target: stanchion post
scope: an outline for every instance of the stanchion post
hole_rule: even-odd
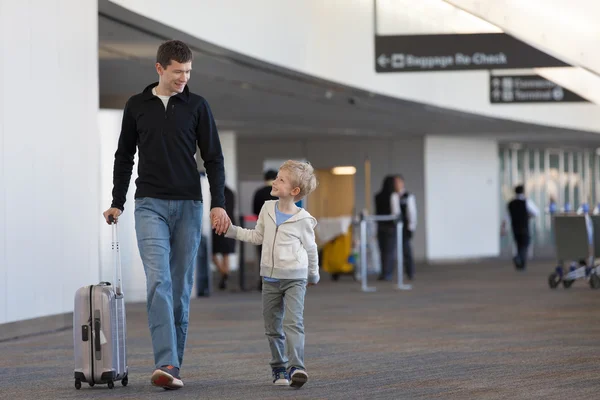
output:
[[[402,290],[411,290],[413,286],[403,283],[403,223],[400,217],[396,222],[396,228],[397,264],[397,272],[398,278],[397,289]]]
[[[361,270],[361,290],[364,292],[373,292],[377,289],[373,287],[368,287],[367,280],[367,221],[364,215],[361,215],[360,226],[360,248]]]
[[[365,160],[365,166],[364,164],[365,172],[365,210],[368,212],[372,211],[371,210],[371,166],[370,159],[367,157]]]

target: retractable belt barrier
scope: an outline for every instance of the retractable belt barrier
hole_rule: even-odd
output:
[[[394,221],[396,224],[397,233],[396,237],[397,259],[397,270],[398,280],[396,289],[401,290],[412,290],[412,285],[404,284],[403,279],[403,223],[401,217],[394,215],[368,215],[360,214],[360,255],[361,289],[364,292],[372,292],[376,291],[376,287],[369,287],[367,280],[367,223],[370,221]]]

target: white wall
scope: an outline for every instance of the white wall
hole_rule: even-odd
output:
[[[78,287],[98,280],[98,231],[100,222],[99,183],[99,141],[97,121],[98,97],[97,5],[95,1],[58,0],[52,1],[0,1],[0,36],[2,40],[0,53],[0,323],[4,323],[72,311],[74,293]]]
[[[237,192],[237,178],[238,174],[237,169],[237,136],[235,132],[231,131],[219,131],[219,136],[224,156],[224,160],[226,177],[226,185],[235,192]]]
[[[490,105],[488,71],[420,73],[375,73],[373,0],[259,0],[251,2],[236,0],[222,0],[218,2],[203,0],[179,0],[177,8],[161,0],[110,0],[133,11],[210,42],[268,62],[319,77],[383,94],[465,111],[529,122],[595,131],[600,132],[600,114],[598,106],[591,104],[513,105]],[[417,25],[419,33],[439,31],[441,24],[447,32],[450,28],[443,12],[432,15],[424,12],[422,7],[402,6],[407,0],[381,2],[381,14],[393,14],[393,20],[386,23],[397,27],[396,34],[411,34]]]
[[[498,214],[499,204],[499,167],[498,144],[493,140],[466,138],[428,136],[425,140],[425,174],[427,257],[429,261],[491,257],[498,256],[500,251],[499,244],[500,223]]]
[[[8,271],[6,249],[6,197],[7,199],[6,191],[7,189],[5,175],[5,131],[4,124],[5,126],[4,91],[0,95],[0,188],[0,323],[7,321],[7,292],[6,288],[8,277]],[[0,83],[4,84],[5,76],[4,67],[4,53],[3,48],[0,48]],[[4,5],[0,0],[0,34],[4,33],[2,28],[5,18],[3,17],[4,13]]]

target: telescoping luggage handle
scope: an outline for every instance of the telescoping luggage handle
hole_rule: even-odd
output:
[[[109,215],[108,219],[111,224],[112,228],[112,250],[115,269],[115,292],[118,296],[122,296],[122,277],[121,266],[120,247],[118,237],[118,231],[117,224],[113,216]]]

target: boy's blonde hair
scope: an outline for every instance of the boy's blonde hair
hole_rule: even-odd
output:
[[[309,163],[292,160],[288,160],[282,164],[279,170],[285,170],[289,172],[292,180],[292,187],[300,187],[300,193],[295,198],[296,202],[307,196],[315,190],[318,184],[316,177],[314,173],[314,169]]]

